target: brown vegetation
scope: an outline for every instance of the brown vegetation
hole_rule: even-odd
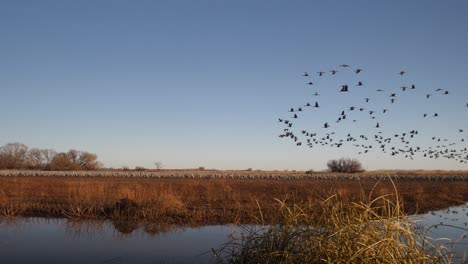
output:
[[[79,170],[93,170],[97,169],[101,166],[97,160],[97,155],[84,151],[70,150],[67,152],[58,153],[52,149],[41,149],[35,148],[29,149],[26,145],[19,143],[10,143],[0,147],[0,169],[23,169],[46,170],[58,170],[62,171]]]
[[[362,192],[370,192],[374,187],[373,194],[378,196],[393,192],[393,188],[389,180],[378,181],[371,179],[362,180],[308,179],[271,180],[253,179],[169,179],[106,177],[97,178],[83,177],[0,177],[0,215],[4,217],[25,216],[62,217],[77,219],[110,219],[114,220],[125,219],[172,223],[200,224],[229,223],[254,223],[258,214],[258,208],[260,204],[265,221],[271,221],[277,209],[277,204],[274,198],[285,198],[287,203],[296,203],[307,202],[316,206],[318,213],[321,209],[320,200],[334,194],[343,201],[356,201]],[[461,180],[445,181],[432,181],[408,179],[397,179],[395,183],[407,207],[405,209],[407,213],[423,212],[433,209],[439,209],[468,201],[468,181]]]

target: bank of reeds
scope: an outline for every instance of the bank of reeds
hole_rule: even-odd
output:
[[[318,210],[322,207],[320,197],[335,195],[343,201],[355,202],[359,200],[360,190],[369,191],[373,189],[375,197],[392,193],[393,188],[391,182],[383,179],[375,189],[376,180],[368,179],[357,180],[311,179],[280,180],[248,179],[170,179],[107,177],[0,177],[0,218],[27,217],[52,217],[74,219],[109,219],[113,221],[144,221],[173,224],[200,224],[257,223],[257,202],[261,205],[264,219],[268,223],[274,223],[277,207],[274,197],[289,197],[287,202],[300,204],[307,202]],[[406,205],[406,213],[414,214],[461,204],[468,201],[468,181],[431,181],[400,179],[394,181]]]
[[[424,231],[416,227],[415,223],[411,222],[405,212],[402,201],[395,189],[395,194],[383,195],[375,198],[371,195],[361,195],[359,201],[348,203],[334,195],[324,200],[320,211],[309,202],[301,204],[289,204],[281,200],[277,200],[278,204],[277,224],[270,225],[246,226],[240,234],[233,233],[233,239],[222,248],[213,251],[219,263],[372,263],[451,263],[452,259],[447,248],[440,245],[432,244],[432,240],[426,236]],[[262,215],[260,208],[260,220]]]

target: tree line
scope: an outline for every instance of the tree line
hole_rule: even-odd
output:
[[[97,155],[92,153],[72,149],[67,152],[58,152],[52,149],[29,148],[29,147],[21,143],[9,143],[0,147],[0,169],[14,169],[55,170],[94,170],[103,167],[97,159]]]

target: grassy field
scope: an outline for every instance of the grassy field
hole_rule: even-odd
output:
[[[265,222],[272,222],[277,209],[276,198],[284,200],[286,204],[302,203],[306,202],[320,212],[323,199],[333,195],[346,202],[357,201],[363,192],[375,197],[391,193],[395,190],[388,178],[360,177],[345,175],[326,177],[303,178],[299,177],[280,177],[261,179],[250,177],[242,178],[230,177],[115,177],[68,177],[53,175],[41,175],[39,171],[36,176],[18,176],[15,172],[8,174],[2,170],[0,178],[0,217],[9,218],[21,216],[62,217],[72,219],[106,219],[117,220],[122,219],[140,221],[186,224],[258,223],[260,206]],[[419,213],[434,209],[440,209],[468,201],[468,181],[466,175],[460,173],[454,178],[449,177],[453,172],[444,174],[440,172],[420,173],[413,174],[426,177],[403,177],[403,174],[393,174],[394,182],[405,205],[404,213]],[[177,173],[209,175],[209,171],[198,172],[194,171]],[[285,175],[311,175],[298,172]],[[252,175],[257,172],[241,172],[246,175]],[[226,174],[231,172],[217,171]]]

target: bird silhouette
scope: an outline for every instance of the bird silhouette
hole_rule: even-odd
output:
[[[305,146],[311,148],[317,146],[339,148],[348,144],[358,150],[357,154],[363,154],[378,151],[387,155],[398,156],[404,158],[413,159],[416,155],[420,155],[425,158],[436,159],[445,158],[468,164],[468,151],[466,147],[459,148],[465,141],[465,137],[453,139],[432,137],[433,144],[425,147],[416,145],[416,141],[414,141],[419,135],[418,131],[414,129],[406,131],[401,131],[393,136],[385,135],[385,131],[380,130],[381,115],[377,113],[385,114],[392,111],[392,107],[397,107],[393,106],[377,110],[367,109],[371,119],[375,120],[375,128],[379,128],[379,130],[369,135],[361,135],[358,137],[354,137],[350,134],[341,138],[332,131],[323,135],[319,135],[303,130],[297,136],[294,132],[293,123],[283,118],[278,118],[278,122],[286,124],[284,129],[278,137],[286,139],[293,140],[297,146]],[[362,116],[357,113],[349,113],[349,116],[346,111],[354,111],[358,108],[360,112],[366,110],[362,107],[356,106],[352,106],[347,110],[341,110],[336,122],[341,126],[348,124],[358,125],[365,125],[367,122],[359,122]],[[423,95],[428,99],[440,94],[445,95],[450,94],[448,90],[436,89],[437,94],[424,93],[424,90],[429,91],[429,89],[419,89],[416,92],[416,85],[412,84],[409,86],[400,86],[401,91],[406,93],[410,90]],[[305,103],[305,106],[291,108],[289,112],[300,112],[306,114],[301,107],[320,107],[317,101],[313,105],[309,102]],[[352,97],[346,97],[350,100],[359,97],[353,96],[354,91],[350,91],[348,85],[344,83],[338,92],[351,92]],[[370,97],[377,106],[383,103],[379,101],[382,97],[373,97],[369,96],[364,98],[366,103],[370,102]],[[397,94],[394,89],[390,89],[390,103],[394,104],[397,100]],[[311,95],[318,96],[321,87],[317,87],[315,92]],[[330,128],[330,122],[325,122],[323,128]],[[318,76],[323,76],[327,71],[318,71]],[[348,64],[343,64],[338,67],[347,68],[351,68]],[[356,69],[352,72],[356,74],[360,73],[363,69]],[[414,98],[410,96],[401,102],[403,103]],[[352,123],[343,122],[352,116]],[[334,75],[339,71],[333,69],[329,71]],[[363,86],[363,80],[357,82],[357,86]],[[405,75],[406,71],[403,70],[399,72],[400,76]],[[299,118],[298,114],[294,113],[292,118],[296,119]],[[464,129],[458,128],[458,133],[463,133]],[[315,85],[312,81],[308,81],[307,85]],[[431,106],[437,102],[437,100],[431,100]],[[421,116],[425,118],[429,116],[426,112]],[[439,113],[434,113],[432,117],[439,117]],[[383,92],[383,89],[377,89],[376,92]],[[327,95],[333,91],[328,91],[325,99],[329,98]],[[464,103],[464,107],[468,108],[468,103]],[[305,71],[303,76],[310,76]],[[414,105],[414,111],[419,104],[419,103]],[[387,115],[386,118],[392,118],[392,115]],[[306,137],[306,141],[302,141],[302,137]],[[412,113],[408,110],[408,114]],[[356,93],[362,93],[362,91]]]

